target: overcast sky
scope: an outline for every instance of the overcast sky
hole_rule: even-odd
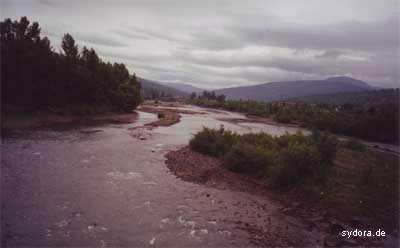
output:
[[[337,75],[346,75],[364,80],[376,86],[389,87],[400,87],[399,78],[399,48],[400,30],[399,23],[399,0],[266,0],[255,1],[197,0],[157,0],[70,0],[66,1],[46,0],[1,0],[1,20],[8,17],[15,19],[25,15],[32,21],[38,21],[42,28],[42,33],[50,38],[55,49],[59,51],[61,36],[67,32],[73,35],[79,46],[93,47],[104,60],[112,62],[124,62],[131,71],[142,77],[159,81],[182,82],[208,89],[296,79],[320,79]]]

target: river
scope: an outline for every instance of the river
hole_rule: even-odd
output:
[[[283,246],[296,244],[322,245],[322,235],[314,230],[308,230],[302,221],[282,214],[282,206],[265,196],[251,195],[247,193],[216,189],[183,181],[175,177],[165,165],[165,154],[187,144],[192,135],[204,126],[216,128],[221,127],[242,133],[262,130],[275,135],[297,132],[296,128],[250,123],[234,124],[219,120],[223,118],[246,118],[240,114],[223,111],[216,112],[201,108],[188,106],[183,109],[201,112],[205,114],[183,114],[179,123],[169,127],[160,127],[150,130],[140,126],[158,119],[155,115],[139,111],[138,121],[126,124],[103,124],[99,126],[77,127],[64,130],[40,129],[21,131],[2,139],[1,187],[2,199],[2,245],[17,247],[47,246],[94,247],[237,247],[261,246],[255,242],[251,229],[262,229],[270,244]]]

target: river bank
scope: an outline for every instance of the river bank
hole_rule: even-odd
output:
[[[127,113],[110,113],[86,115],[61,114],[41,112],[36,113],[22,114],[12,114],[2,115],[1,127],[4,134],[11,130],[39,129],[70,129],[74,127],[84,126],[93,126],[107,124],[118,124],[131,123],[137,120],[138,116],[137,112]]]
[[[302,219],[309,230],[317,230],[325,234],[324,245],[329,246],[382,246],[387,243],[388,239],[378,238],[360,239],[354,238],[350,239],[341,237],[337,234],[344,230],[352,230],[357,229],[368,230],[372,228],[376,230],[381,229],[386,231],[387,235],[392,235],[389,242],[395,242],[398,236],[398,189],[398,180],[392,175],[398,175],[397,161],[396,157],[385,158],[386,155],[373,151],[363,155],[356,151],[352,151],[340,145],[330,181],[326,185],[315,188],[299,187],[289,190],[275,189],[267,179],[248,176],[229,171],[222,160],[197,153],[187,147],[174,151],[169,152],[166,156],[167,167],[179,178],[183,180],[223,190],[242,192],[253,195],[258,195],[274,199],[282,204],[281,210],[283,214]],[[386,163],[391,169],[382,170],[378,164],[367,166],[374,161],[378,160],[382,163]],[[265,230],[261,228],[256,232],[258,237],[262,237]],[[366,187],[362,185],[365,181],[369,180]],[[264,220],[264,215],[259,217]]]

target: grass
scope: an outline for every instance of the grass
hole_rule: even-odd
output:
[[[336,206],[330,210],[337,212],[337,215],[342,216],[346,219],[350,219],[360,217],[366,217],[375,221],[368,223],[371,227],[380,228],[386,228],[390,231],[398,227],[399,212],[399,169],[398,156],[371,150],[362,150],[349,148],[347,143],[341,143],[338,148],[335,164],[330,174],[330,185],[326,193],[326,197],[322,199],[322,203],[328,206]]]

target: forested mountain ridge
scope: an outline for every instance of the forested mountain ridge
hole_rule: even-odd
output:
[[[335,77],[322,80],[291,81],[283,82],[274,82],[256,85],[221,89],[214,91],[218,94],[224,94],[228,99],[235,100],[252,100],[268,102],[315,95],[341,93],[358,92],[375,89],[364,82],[356,79],[346,77]]]
[[[95,50],[84,47],[80,51],[73,37],[67,33],[62,37],[62,53],[55,52],[47,37],[40,37],[41,30],[37,22],[31,23],[25,16],[18,21],[13,21],[6,19],[0,23],[2,100],[3,109],[9,107],[30,110],[52,108],[100,109],[106,111],[130,111],[136,108],[141,101],[140,86],[134,74],[130,74],[124,64],[104,62],[100,59]]]

